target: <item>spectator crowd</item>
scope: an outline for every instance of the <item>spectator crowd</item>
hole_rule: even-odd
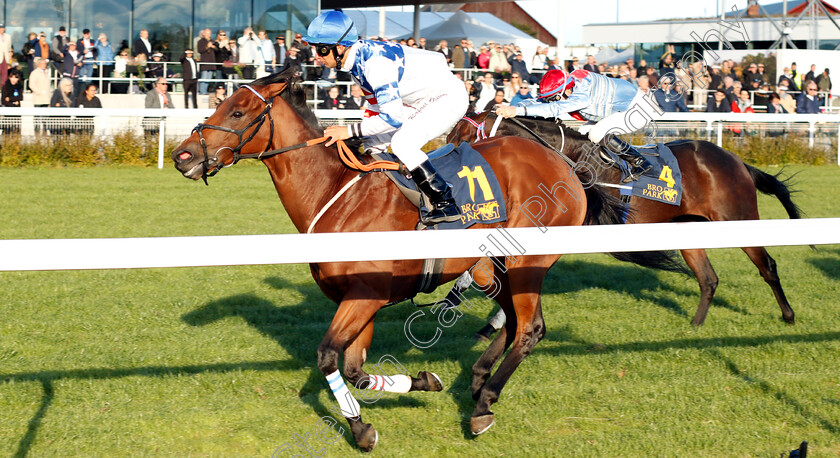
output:
[[[298,32],[288,45],[283,34],[271,39],[265,30],[244,29],[238,37],[228,35],[226,30],[201,29],[193,43],[178,56],[173,56],[166,41],[153,39],[147,29],[140,30],[134,43],[112,44],[105,34],[83,29],[81,36],[71,39],[63,26],[53,38],[42,32],[29,34],[15,63],[11,38],[0,22],[0,83],[3,106],[20,106],[27,88],[36,107],[90,107],[101,106],[96,92],[146,94],[146,107],[172,107],[172,79],[180,79],[183,88],[184,106],[198,108],[198,94],[208,95],[209,107],[215,107],[227,97],[227,83],[240,79],[248,80],[292,68],[317,89],[310,95],[320,101],[318,109],[365,109],[367,101],[360,87],[352,85],[347,74],[327,68]],[[737,64],[731,58],[709,68],[698,62],[685,66],[670,45],[656,64],[630,58],[621,65],[606,65],[590,55],[565,61],[549,56],[549,48],[538,47],[533,55],[525,56],[519,46],[489,41],[477,47],[466,36],[451,48],[445,39],[432,47],[423,37],[416,42],[411,38],[398,42],[406,46],[432,50],[442,54],[456,75],[463,79],[470,98],[470,108],[479,112],[498,104],[516,104],[535,96],[541,76],[549,69],[584,70],[626,80],[648,94],[666,112],[689,111],[689,106],[704,107],[707,112],[754,112],[757,104],[771,113],[818,113],[832,87],[829,69],[818,70],[815,64],[804,74],[799,73],[795,62],[786,68],[776,82],[765,74],[765,64],[759,61]]]

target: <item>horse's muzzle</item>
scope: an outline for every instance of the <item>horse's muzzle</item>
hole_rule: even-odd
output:
[[[186,147],[180,147],[172,152],[171,156],[175,165],[175,168],[179,171],[186,177],[195,180],[197,180],[201,178],[203,174],[203,165],[202,161],[198,159],[198,155],[191,151]]]

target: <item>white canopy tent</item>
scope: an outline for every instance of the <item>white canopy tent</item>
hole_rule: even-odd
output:
[[[520,47],[525,61],[530,69],[531,60],[538,46],[548,46],[489,13],[466,13],[459,10],[451,15],[448,19],[421,30],[421,36],[426,38],[428,43],[436,44],[441,40],[447,40],[450,47],[454,47],[463,37],[471,40],[476,48],[489,41],[503,44],[512,43]],[[407,34],[396,38],[408,38],[412,34]]]

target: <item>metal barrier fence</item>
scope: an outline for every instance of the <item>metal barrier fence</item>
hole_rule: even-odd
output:
[[[163,168],[165,138],[180,139],[186,138],[196,124],[203,121],[213,113],[213,109],[136,109],[38,108],[0,107],[0,129],[4,133],[19,133],[23,138],[46,137],[81,134],[106,137],[121,132],[130,131],[142,135],[159,135],[158,165]],[[655,129],[647,129],[646,133],[652,136],[654,141],[667,141],[683,138],[698,138],[712,141],[722,146],[724,135],[734,135],[730,132],[736,128],[745,135],[775,136],[790,135],[808,137],[809,147],[836,148],[838,165],[840,165],[840,115],[819,114],[814,115],[748,113],[666,113],[662,118],[657,120]],[[361,110],[313,110],[323,126],[361,121],[363,114]],[[580,126],[580,122],[569,119],[565,121],[572,127]]]

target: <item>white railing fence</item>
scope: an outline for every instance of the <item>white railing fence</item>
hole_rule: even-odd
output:
[[[0,271],[114,269],[277,264],[443,258],[484,257],[482,249],[489,240],[506,240],[505,245],[522,255],[537,255],[766,246],[839,244],[840,240],[840,218],[819,219],[668,223],[594,226],[477,229],[467,230],[334,233],[228,236],[95,239],[0,240]],[[192,246],[212,246],[217,248],[200,252],[183,249]],[[370,246],[388,246],[387,250],[374,250]]]
[[[130,131],[143,135],[159,135],[158,165],[162,169],[165,155],[164,144],[165,138],[178,139],[186,138],[197,124],[207,119],[215,110],[209,109],[125,109],[108,108],[98,109],[74,108],[28,108],[0,107],[0,129],[3,133],[16,132],[25,137],[65,135],[69,133],[84,133],[97,136],[109,136],[119,132]],[[807,135],[810,147],[836,145],[838,166],[840,163],[840,115],[818,114],[803,115],[795,114],[733,113],[666,113],[656,122],[657,128],[654,133],[656,141],[670,140],[687,136],[692,132],[698,137],[713,141],[721,147],[724,135],[735,125],[747,135]],[[313,110],[324,126],[361,121],[363,114],[361,110]],[[569,119],[569,125],[573,127],[581,123]]]

